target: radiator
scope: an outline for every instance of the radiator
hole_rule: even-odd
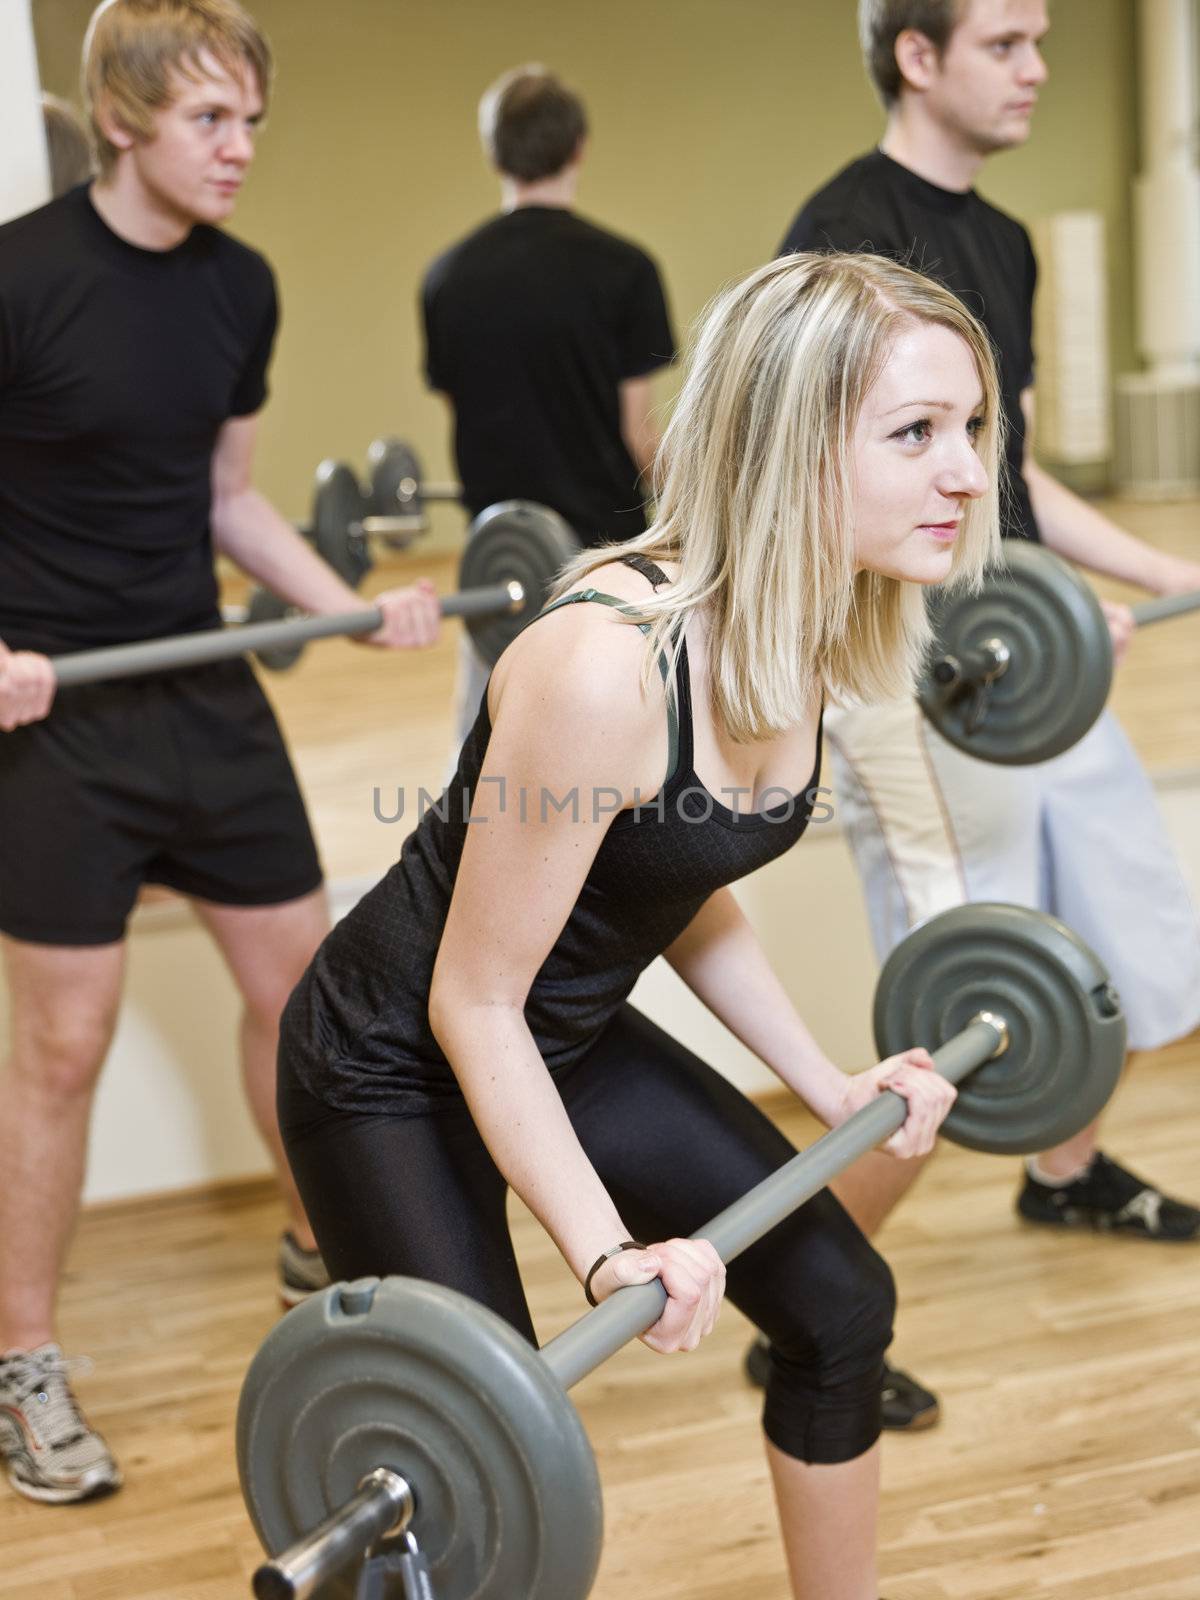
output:
[[[1124,375],[1116,383],[1116,438],[1115,475],[1118,492],[1131,498],[1161,501],[1200,494],[1200,382],[1186,377],[1173,378],[1151,374]]]
[[[1033,231],[1040,272],[1035,310],[1036,384],[1037,403],[1034,433],[1036,455],[1050,463],[1081,465],[1107,462],[1112,454],[1107,273],[1103,216],[1089,211],[1056,213],[1036,223]]]

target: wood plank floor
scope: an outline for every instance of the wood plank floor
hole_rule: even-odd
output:
[[[1200,1593],[1200,1250],[1025,1229],[1011,1215],[1017,1163],[945,1148],[881,1240],[902,1287],[897,1355],[943,1392],[945,1420],[928,1434],[886,1438],[882,1533],[884,1592],[891,1600],[1195,1600]],[[232,1432],[240,1377],[275,1317],[271,1271],[280,1210],[260,1185],[210,1195],[97,1208],[83,1218],[62,1299],[65,1347],[94,1357],[95,1371],[78,1382],[87,1407],[124,1462],[127,1487],[110,1501],[65,1510],[35,1506],[0,1488],[0,1592],[6,1600],[244,1600],[258,1552],[237,1491]],[[739,1374],[747,1326],[727,1307],[713,1337],[693,1356],[664,1359],[633,1345],[575,1389],[605,1482],[608,1539],[595,1600],[783,1600],[787,1593],[757,1429],[758,1402]],[[1200,1082],[1200,1038],[1141,1060],[1122,1091],[1119,1150],[1178,1191],[1196,1190],[1195,1109]],[[514,1223],[539,1331],[548,1338],[579,1314],[579,1293],[547,1239],[523,1212]],[[798,1143],[812,1138],[813,1124],[794,1106],[772,1107]]]

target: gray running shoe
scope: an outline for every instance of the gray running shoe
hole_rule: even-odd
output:
[[[17,1491],[34,1500],[58,1504],[85,1501],[117,1490],[123,1477],[103,1438],[89,1427],[69,1386],[68,1370],[77,1363],[67,1361],[57,1344],[49,1343],[29,1352],[14,1351],[0,1357],[0,1455],[5,1459],[10,1481]]]
[[[306,1250],[299,1246],[291,1232],[287,1231],[281,1236],[278,1253],[278,1273],[280,1298],[284,1306],[289,1309],[313,1294],[329,1286],[331,1281],[318,1249]]]

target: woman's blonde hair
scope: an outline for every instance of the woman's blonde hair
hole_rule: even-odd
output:
[[[110,174],[119,152],[105,136],[96,115],[102,107],[134,135],[145,138],[152,134],[154,113],[170,103],[173,71],[199,81],[206,75],[201,57],[207,53],[231,74],[248,67],[254,74],[265,104],[269,95],[272,64],[270,46],[250,15],[234,0],[103,0],[91,17],[84,43],[82,81],[102,178]]]
[[[875,702],[911,693],[931,638],[921,585],[854,569],[854,433],[864,399],[879,375],[897,335],[915,322],[950,328],[969,345],[983,390],[983,421],[976,443],[990,486],[984,497],[967,503],[949,582],[975,584],[999,551],[998,469],[1003,422],[995,361],[986,331],[948,290],[889,259],[875,255],[811,253],[777,259],[719,294],[694,331],[686,377],[658,455],[658,514],[646,533],[617,547],[590,547],[567,568],[553,592],[565,594],[617,553],[636,552],[679,569],[669,591],[625,610],[630,622],[650,622],[644,683],[659,681],[657,658],[664,649],[674,666],[684,621],[701,606],[709,613],[708,658],[714,716],[740,743],[775,736],[798,722],[818,697]]]

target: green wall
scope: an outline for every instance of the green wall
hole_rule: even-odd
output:
[[[278,62],[275,100],[234,230],[268,254],[281,278],[284,319],[262,439],[259,481],[288,515],[305,514],[312,470],[323,455],[343,456],[361,467],[372,436],[398,431],[414,441],[432,478],[449,475],[446,412],[421,384],[415,292],[427,260],[496,207],[496,187],[480,156],[473,121],[480,91],[499,72],[524,60],[543,60],[579,88],[588,102],[594,133],[579,209],[650,248],[662,265],[681,330],[723,281],[768,257],[805,194],[877,139],[882,119],[858,63],[853,0],[613,0],[603,6],[539,0],[259,0],[253,9],[272,39]],[[1114,371],[1132,366],[1129,189],[1134,157],[1133,0],[1055,0],[1046,54],[1052,71],[1029,146],[991,162],[980,186],[989,197],[1027,220],[1061,208],[1097,208],[1109,223]],[[32,0],[44,85],[63,95],[75,94],[77,56],[90,5],[79,0]],[[449,508],[439,514],[440,536],[455,536],[462,520]]]

